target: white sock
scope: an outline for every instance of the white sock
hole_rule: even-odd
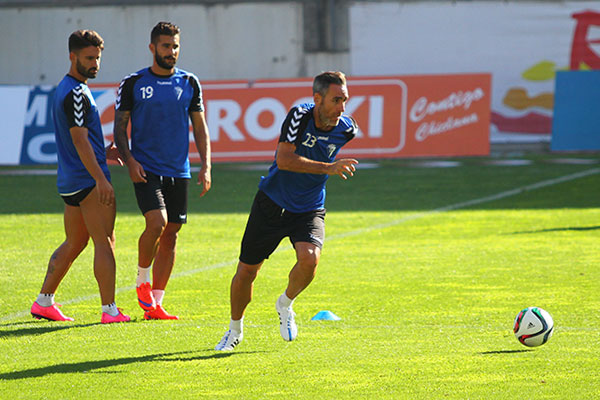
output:
[[[243,317],[239,320],[234,320],[232,319],[230,320],[229,329],[232,330],[239,332],[243,332]]]
[[[144,268],[140,266],[138,266],[138,270],[136,282],[136,287],[140,287],[143,283],[150,282],[150,274],[151,266]]]
[[[102,305],[102,311],[114,317],[118,315],[119,313],[118,309],[117,308],[116,303],[113,302],[113,303],[106,305]]]
[[[287,297],[287,296],[284,291],[284,293],[278,298],[278,301],[279,305],[285,308],[287,308],[291,306],[294,300]]]
[[[44,307],[48,307],[53,305],[54,303],[54,294],[52,293],[40,293],[37,298],[36,301],[40,306]]]
[[[165,290],[152,289],[153,296],[157,305],[161,305],[162,306],[163,299],[165,292]]]

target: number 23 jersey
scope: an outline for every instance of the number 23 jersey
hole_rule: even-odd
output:
[[[343,115],[339,120],[338,125],[329,131],[321,131],[316,128],[313,116],[314,104],[308,103],[293,107],[288,114],[282,126],[279,142],[295,143],[296,148],[295,153],[309,159],[328,163],[333,162],[341,148],[356,135],[358,128],[353,118]],[[275,203],[291,212],[299,213],[323,209],[326,195],[325,185],[329,176],[325,174],[318,174],[302,173],[280,170],[274,160],[267,177],[262,177],[259,188],[269,196]]]

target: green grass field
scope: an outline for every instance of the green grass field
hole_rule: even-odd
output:
[[[274,301],[284,289],[295,256],[286,240],[265,264],[255,284],[255,297],[245,316],[245,340],[230,354],[212,351],[229,325],[228,291],[249,209],[261,172],[233,164],[216,164],[213,171],[213,190],[200,200],[197,186],[191,191],[189,221],[180,234],[176,266],[164,300],[167,310],[180,316],[180,321],[144,321],[135,297],[136,245],[143,225],[125,169],[112,168],[117,199],[117,304],[136,321],[128,324],[100,325],[100,303],[92,270],[92,244],[77,260],[55,296],[65,313],[76,318],[74,324],[32,320],[28,310],[39,291],[50,254],[63,241],[62,202],[55,193],[55,175],[27,176],[0,175],[0,227],[2,232],[0,263],[0,399],[392,399],[594,399],[600,397],[600,206],[600,167],[594,164],[552,162],[559,156],[531,156],[531,164],[511,166],[487,165],[486,158],[460,159],[462,165],[451,168],[432,168],[416,165],[416,160],[380,160],[377,168],[362,168],[348,182],[332,176],[328,185],[327,237],[315,282],[294,302],[300,336],[291,344],[280,339]],[[512,321],[521,308],[534,305],[548,310],[555,320],[555,334],[546,345],[536,348],[523,347],[512,334]],[[329,310],[341,317],[341,321],[310,321],[319,310]],[[16,169],[4,167],[0,173]]]

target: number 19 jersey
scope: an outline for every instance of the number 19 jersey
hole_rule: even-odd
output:
[[[115,110],[131,111],[131,153],[144,169],[158,175],[179,178],[190,178],[189,151],[189,113],[193,111],[204,111],[201,87],[197,77],[193,74],[177,68],[172,75],[162,76],[154,74],[150,68],[145,68],[124,78],[120,85]]]

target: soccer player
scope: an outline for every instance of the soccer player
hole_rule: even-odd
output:
[[[121,82],[115,108],[114,136],[121,157],[128,167],[130,177],[134,185],[138,205],[145,219],[145,229],[138,240],[138,273],[136,283],[138,302],[144,311],[144,319],[179,319],[174,315],[168,314],[162,306],[165,289],[174,266],[177,235],[183,224],[187,222],[187,206],[188,186],[191,179],[189,157],[189,123],[191,119],[194,139],[202,161],[197,183],[203,185],[202,196],[211,188],[211,161],[209,133],[204,114],[201,86],[195,75],[175,67],[180,51],[180,28],[170,22],[159,22],[152,30],[149,48],[153,56],[153,65],[126,76]],[[127,127],[131,119],[131,151],[127,137]],[[152,284],[149,278],[152,271]]]
[[[344,179],[353,175],[358,160],[346,158],[335,161],[336,154],[356,134],[358,127],[352,118],[343,114],[348,97],[345,75],[340,72],[324,72],[315,77],[313,83],[313,94],[314,102],[293,107],[283,123],[274,161],[266,178],[262,178],[250,212],[242,242],[238,266],[230,287],[231,318],[229,329],[214,349],[222,351],[233,350],[243,338],[243,320],[244,312],[252,297],[253,283],[264,261],[275,250],[282,239],[288,236],[296,251],[296,262],[291,270],[286,290],[276,301],[276,309],[280,322],[280,333],[284,340],[291,341],[297,337],[297,328],[292,304],[295,299],[313,280],[324,240],[325,196],[325,185],[329,175],[338,175]]]
[[[106,153],[110,148],[105,149],[98,108],[87,85],[87,80],[95,78],[99,70],[103,41],[99,34],[90,30],[77,30],[70,35],[68,44],[71,66],[69,72],[57,86],[52,109],[58,158],[57,185],[59,194],[65,202],[64,219],[66,239],[51,256],[41,291],[31,308],[31,314],[36,318],[57,321],[73,321],[73,318],[65,316],[54,301],[54,295],[60,283],[74,261],[86,246],[91,236],[94,246],[94,273],[99,286],[102,308],[101,323],[127,322],[131,319],[120,312],[115,303],[115,276],[116,270],[114,252],[115,239],[114,228],[116,209],[115,196],[106,162]]]

